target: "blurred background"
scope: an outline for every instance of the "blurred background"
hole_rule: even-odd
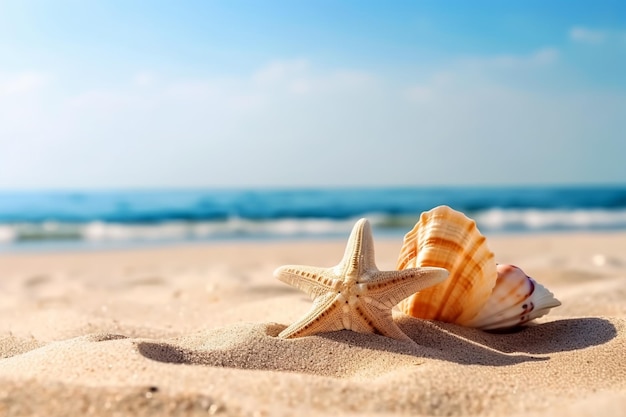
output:
[[[181,242],[345,236],[355,219],[367,215],[380,235],[405,234],[422,211],[444,203],[469,214],[488,233],[626,229],[626,1],[310,1],[90,1],[0,0],[0,250],[110,246]]]

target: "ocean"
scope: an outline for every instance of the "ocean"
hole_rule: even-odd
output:
[[[413,227],[421,213],[443,203],[463,212],[477,222],[479,229],[485,233],[532,233],[554,231],[626,230],[626,186],[580,187],[436,187],[231,190],[152,190],[49,192],[0,192],[0,251],[35,248],[97,248],[185,242],[213,242],[239,240],[297,239],[346,237],[355,221],[363,216],[370,219],[376,236],[401,236]]]

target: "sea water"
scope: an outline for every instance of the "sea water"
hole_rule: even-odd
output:
[[[461,211],[477,221],[479,229],[486,233],[505,233],[626,229],[626,186],[580,187],[443,187],[349,188],[189,190],[158,190],[19,192],[0,192],[0,250],[42,246],[99,246],[119,243],[134,245],[168,242],[215,241],[246,239],[288,239],[345,237],[359,217],[369,218],[377,236],[403,235],[412,227],[422,212],[443,204]]]

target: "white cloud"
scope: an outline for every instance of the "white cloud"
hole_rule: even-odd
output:
[[[480,69],[528,69],[546,66],[554,63],[558,60],[559,54],[558,50],[554,48],[546,47],[525,55],[505,54],[483,57],[473,57],[462,59],[459,63],[464,66]]]
[[[140,97],[129,92],[101,90],[92,90],[74,96],[67,100],[66,104],[76,109],[84,110],[91,109],[103,112],[112,111],[126,110],[138,107],[141,103]]]
[[[537,65],[546,65],[554,63],[558,60],[559,54],[558,50],[551,48],[544,48],[535,52],[531,57],[531,62]]]
[[[275,61],[265,66],[254,73],[252,77],[255,82],[262,85],[277,83],[300,76],[301,75],[309,70],[309,62],[304,59],[298,59],[294,60],[287,60]]]
[[[219,95],[219,85],[213,81],[200,79],[201,80],[177,80],[166,86],[164,91],[166,94],[179,99],[199,99]]]
[[[450,88],[454,88],[454,84],[457,82],[458,74],[451,70],[440,70],[430,75],[427,81],[424,81],[418,84],[413,84],[405,89],[405,97],[412,101],[417,102],[426,103],[436,98],[436,96],[444,91],[448,91]]]
[[[157,79],[156,75],[151,72],[146,71],[142,72],[136,73],[133,79],[134,84],[141,87],[146,87],[154,85]]]
[[[15,105],[0,99],[0,186],[84,187],[99,186],[226,186],[360,184],[426,184],[482,182],[529,182],[610,179],[610,158],[626,152],[616,133],[626,130],[626,122],[617,110],[626,105],[626,98],[618,93],[597,93],[592,90],[568,94],[528,88],[518,82],[520,72],[530,77],[552,69],[559,52],[548,48],[524,55],[506,55],[460,60],[422,75],[412,83],[357,70],[321,70],[305,60],[273,62],[248,75],[239,77],[160,80],[150,88],[138,88],[123,81],[118,89],[98,89],[56,96],[48,102],[31,97],[21,107],[25,112],[21,119],[6,116]]]
[[[502,54],[491,56],[465,57],[456,61],[449,63],[447,67],[440,68],[421,81],[408,86],[404,90],[404,95],[409,101],[426,103],[437,100],[439,96],[452,94],[456,92],[465,90],[472,85],[496,85],[505,86],[509,83],[516,82],[521,78],[531,76],[553,68],[553,64],[557,62],[559,57],[559,51],[553,48],[542,48],[528,54]]]
[[[289,91],[295,94],[304,94],[308,93],[312,90],[312,86],[309,80],[305,79],[306,78],[302,78],[300,79],[296,79],[292,81],[289,87]]]
[[[592,29],[581,26],[571,27],[569,34],[569,38],[573,41],[590,45],[615,44],[615,43],[625,45],[626,43],[626,30],[610,29]]]
[[[45,86],[49,78],[47,75],[39,72],[23,72],[25,73],[13,74],[0,74],[0,96],[5,95],[16,95],[28,93],[38,90]]]
[[[548,65],[554,63],[558,58],[558,51],[553,48],[544,48],[525,56],[507,55],[497,56],[491,59],[492,64],[497,67],[506,68],[535,67]]]
[[[598,44],[602,43],[606,40],[607,36],[607,32],[600,30],[594,30],[579,26],[577,26],[570,29],[569,35],[571,40],[583,43],[592,44]]]
[[[434,90],[432,87],[425,85],[417,85],[407,88],[406,93],[407,99],[418,102],[426,102],[432,99],[434,94]]]
[[[308,60],[301,59],[287,60],[275,61],[261,68],[252,75],[251,79],[252,83],[248,88],[254,89],[264,94],[273,95],[285,93],[300,95],[319,93],[330,90],[338,90],[358,88],[363,85],[374,83],[376,79],[371,74],[360,71],[340,69],[321,73],[313,69]]]
[[[230,95],[227,100],[227,104],[233,109],[238,110],[251,110],[259,108],[265,104],[265,98],[259,94],[253,93],[248,94],[238,94]]]
[[[59,126],[53,116],[56,110],[51,98],[52,89],[46,88],[49,84],[50,76],[43,72],[30,71],[26,72],[9,74],[0,72],[0,144],[4,146],[14,144],[17,148],[22,147],[33,155],[37,153],[37,146],[30,146],[43,131],[50,130],[54,126],[56,132],[49,131],[51,136],[57,132],[63,133],[63,127]],[[8,159],[12,155],[11,151],[0,148],[0,154],[4,154]],[[0,160],[0,166],[4,169],[4,164]]]

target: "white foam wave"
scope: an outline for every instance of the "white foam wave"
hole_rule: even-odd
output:
[[[6,243],[14,241],[16,237],[14,228],[10,226],[0,226],[0,243]]]
[[[476,214],[475,219],[480,227],[497,230],[530,230],[535,231],[539,230],[572,229],[578,230],[585,229],[614,229],[626,227],[626,210],[607,210],[603,209],[581,210],[542,210],[532,209],[516,210],[492,209]]]
[[[353,220],[339,221],[314,219],[316,220],[284,219],[273,221],[257,221],[238,218],[233,218],[222,222],[200,222],[196,223],[180,222],[170,222],[153,225],[135,225],[94,222],[85,226],[82,233],[85,240],[92,241],[149,241],[203,239],[217,238],[218,239],[242,237],[279,237],[302,236],[318,236],[331,235],[349,231],[353,223]]]
[[[175,221],[156,224],[137,224],[94,222],[83,224],[48,222],[38,223],[0,224],[0,244],[7,245],[14,242],[33,241],[57,241],[66,240],[93,242],[147,242],[251,238],[314,237],[347,236],[357,218],[341,220],[321,219],[285,219],[260,221],[238,218],[232,218],[225,221],[213,222],[191,222]],[[529,210],[492,209],[472,214],[481,230],[513,231],[626,229],[626,210]],[[376,230],[404,233],[412,227],[417,217],[400,217],[371,213],[367,216]]]

